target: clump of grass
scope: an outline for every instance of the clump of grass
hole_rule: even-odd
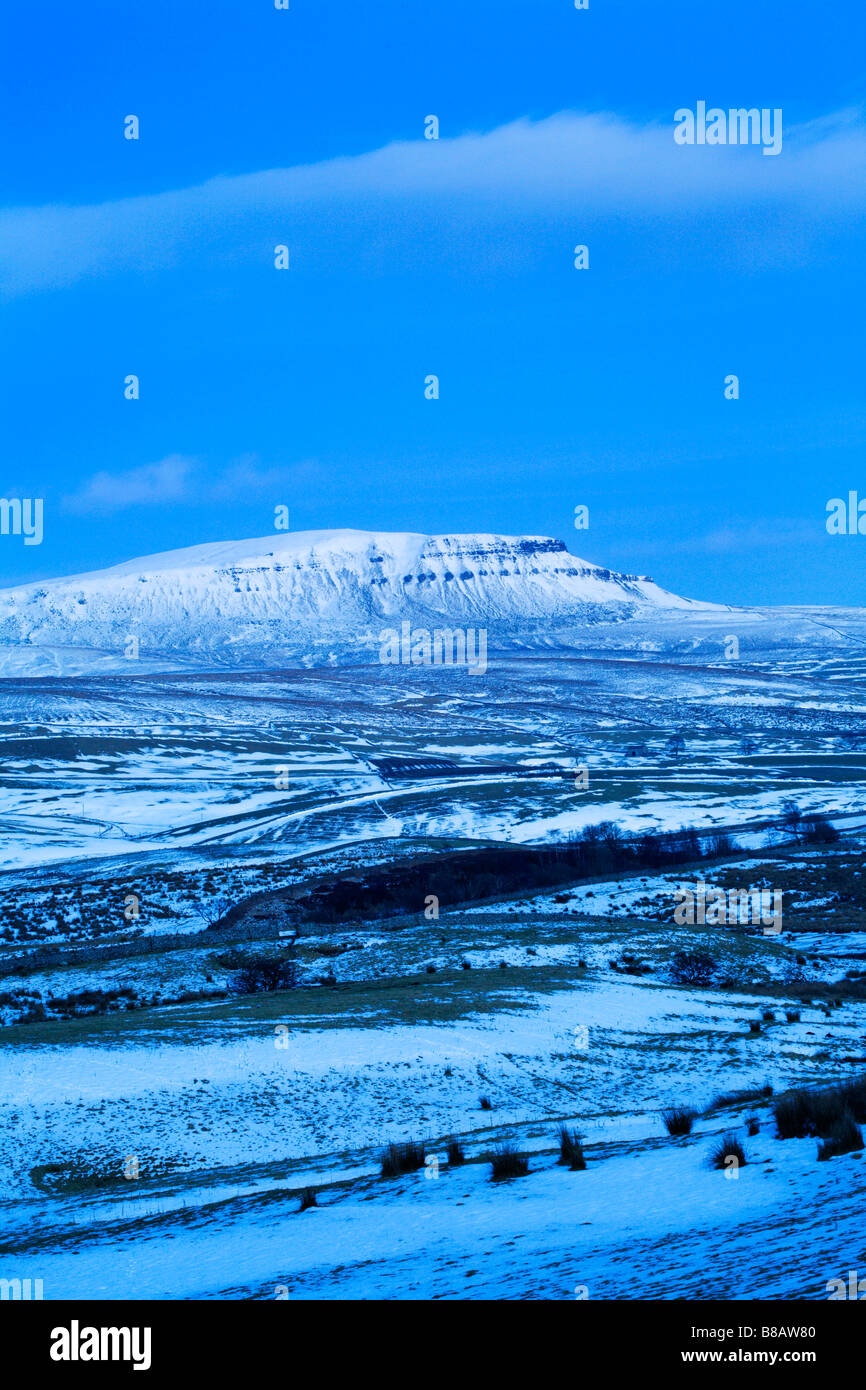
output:
[[[834,1128],[848,1113],[856,1124],[866,1122],[866,1076],[852,1078],[832,1087],[812,1090],[803,1088],[790,1091],[776,1098],[773,1105],[778,1138],[820,1137],[829,1138]]]
[[[864,1149],[864,1144],[862,1133],[850,1111],[845,1110],[833,1124],[825,1141],[818,1145],[818,1161]]]
[[[300,1213],[318,1206],[315,1188],[307,1187],[302,1190],[300,1197],[300,1204],[298,1209]]]
[[[424,1166],[426,1157],[425,1145],[421,1142],[390,1143],[382,1156],[381,1169],[381,1177],[394,1177],[418,1170]]]
[[[790,1023],[799,1022],[801,1018],[801,1009],[789,1008],[785,1010],[786,1021]]]
[[[488,1096],[484,1095],[479,1098],[479,1105],[481,1110],[489,1111],[493,1108],[491,1099]]]
[[[751,1020],[749,1024],[749,1030],[750,1034],[756,1035],[762,1032],[761,1020]]]
[[[758,1134],[760,1130],[760,1124],[759,1119],[755,1116],[750,1116],[747,1120],[747,1132],[749,1136],[754,1136]]]
[[[747,1162],[747,1157],[742,1145],[736,1135],[729,1133],[722,1138],[710,1152],[709,1163],[712,1168],[721,1170],[730,1167],[730,1159],[736,1159],[736,1167],[746,1166]]]
[[[866,1076],[851,1078],[842,1083],[839,1089],[845,1105],[849,1108],[855,1119],[860,1123],[866,1122]]]
[[[774,1008],[767,1006],[762,1011],[762,1019],[766,1022],[775,1022],[776,1015]]]
[[[465,1163],[465,1154],[460,1142],[455,1138],[451,1138],[447,1144],[447,1157],[449,1166],[459,1166]]]
[[[564,1124],[559,1128],[559,1148],[560,1156],[558,1162],[562,1164],[568,1164],[571,1171],[584,1171],[586,1167],[580,1136],[576,1130],[570,1129]]]
[[[684,1106],[672,1106],[661,1112],[661,1117],[669,1134],[673,1137],[680,1137],[690,1134],[698,1112],[691,1108]]]
[[[528,1159],[526,1155],[520,1152],[510,1143],[506,1141],[499,1144],[494,1151],[491,1160],[491,1179],[495,1181],[528,1175],[529,1170]]]
[[[808,1137],[827,1132],[832,1124],[838,1107],[833,1091],[809,1091],[805,1089],[795,1089],[775,1098],[773,1109],[777,1137],[781,1139]]]

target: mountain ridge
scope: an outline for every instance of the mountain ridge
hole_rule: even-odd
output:
[[[237,655],[265,654],[270,650],[315,656],[321,645],[356,646],[376,637],[376,627],[405,620],[426,625],[445,622],[491,628],[502,642],[540,626],[623,621],[665,610],[717,612],[719,607],[668,593],[647,576],[623,573],[579,559],[560,540],[542,536],[509,536],[493,533],[441,534],[340,530],[279,533],[249,540],[208,543],[134,559],[102,570],[0,590],[0,644],[9,645],[81,647],[112,651],[134,636],[150,654],[209,655],[230,661]]]

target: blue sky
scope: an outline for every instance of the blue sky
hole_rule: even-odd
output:
[[[653,577],[676,592],[731,603],[862,603],[865,538],[826,535],[826,501],[866,487],[863,357],[866,18],[861,5],[732,1],[723,7],[593,0],[585,13],[566,0],[294,1],[285,13],[266,0],[64,4],[48,2],[5,19],[0,263],[3,451],[0,496],[45,497],[45,541],[38,547],[0,536],[0,584],[92,569],[164,548],[268,533],[276,504],[289,505],[292,527],[556,534],[584,558]],[[782,108],[784,149],[677,147],[672,139],[674,111],[697,104]],[[274,270],[273,247],[290,246],[291,270]],[[590,246],[590,270],[573,269],[575,244]],[[590,506],[589,530],[572,529],[575,505]],[[140,116],[140,140],[122,138],[127,114]],[[140,376],[141,399],[123,399],[127,374]],[[439,116],[440,140],[423,139],[426,115]],[[724,400],[724,378],[739,376],[740,400]],[[424,400],[424,378],[440,377],[440,399]]]

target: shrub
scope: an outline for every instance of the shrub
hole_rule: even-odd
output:
[[[825,814],[818,812],[810,814],[802,823],[801,828],[802,837],[806,842],[815,843],[833,843],[839,839],[839,833],[835,826],[830,822]]]
[[[479,1101],[480,1109],[486,1111],[491,1111],[493,1107],[492,1102],[488,1096],[485,1095],[480,1097]]]
[[[849,1110],[845,1110],[830,1127],[828,1136],[823,1143],[819,1143],[817,1156],[819,1161],[864,1149],[864,1144],[862,1133],[853,1116]]]
[[[424,1166],[426,1157],[426,1150],[423,1142],[409,1142],[399,1143],[390,1142],[382,1157],[381,1166],[381,1177],[394,1177],[418,1170]]]
[[[638,957],[632,952],[623,951],[618,961],[613,959],[609,962],[610,968],[620,973],[624,973],[635,976],[640,976],[651,973],[653,969],[652,964]]]
[[[230,992],[241,995],[290,989],[298,984],[299,966],[292,952],[242,952],[233,950],[217,958],[217,963],[225,968],[238,971],[229,982]]]
[[[715,1169],[724,1169],[730,1166],[730,1160],[735,1158],[737,1167],[746,1166],[747,1158],[744,1149],[735,1134],[727,1133],[722,1138],[710,1152],[709,1162],[711,1167]]]
[[[669,1135],[673,1137],[680,1137],[690,1134],[694,1121],[697,1117],[697,1112],[692,1108],[681,1106],[673,1106],[661,1112],[661,1116]]]
[[[317,1200],[315,1188],[307,1187],[302,1190],[300,1197],[299,1213],[317,1207]]]
[[[639,865],[654,868],[660,866],[663,858],[662,842],[658,836],[651,833],[646,833],[638,838],[635,845],[635,857]]]
[[[42,1022],[47,1020],[48,1016],[42,1002],[36,1001],[28,1006],[28,1007],[20,1016],[18,1021],[23,1023]]]
[[[84,989],[72,992],[64,996],[49,996],[47,1003],[54,1012],[61,1016],[73,1018],[104,1014],[113,1009],[133,1006],[137,998],[135,989],[127,986],[107,990],[97,989]]]
[[[704,986],[710,984],[716,969],[716,959],[708,952],[701,950],[688,951],[683,950],[675,952],[672,963],[671,977],[674,984]]]
[[[455,1138],[451,1138],[447,1144],[447,1158],[449,1166],[459,1166],[465,1163],[465,1154],[460,1142]]]
[[[586,1167],[586,1163],[579,1134],[575,1129],[569,1129],[564,1123],[559,1130],[559,1164],[567,1164],[572,1171],[583,1171]]]
[[[509,1142],[503,1142],[494,1150],[491,1160],[491,1179],[495,1181],[527,1175],[529,1171],[528,1160],[527,1156],[519,1151]]]

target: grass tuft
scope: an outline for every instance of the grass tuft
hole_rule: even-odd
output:
[[[866,1123],[866,1076],[850,1078],[833,1087],[818,1089],[799,1088],[785,1093],[774,1100],[773,1107],[777,1136],[781,1139],[807,1137],[830,1138],[831,1134],[847,1115],[856,1123]]]
[[[747,1164],[747,1157],[742,1145],[735,1134],[727,1133],[722,1138],[710,1152],[709,1163],[712,1168],[720,1170],[730,1168],[732,1159],[736,1160],[734,1170]]]
[[[850,1111],[846,1110],[834,1122],[825,1141],[819,1144],[817,1156],[819,1161],[858,1151],[865,1147],[861,1130]]]
[[[586,1163],[579,1133],[563,1124],[559,1130],[559,1148],[560,1156],[558,1162],[562,1164],[567,1164],[572,1171],[581,1171],[586,1169]]]
[[[426,1157],[425,1145],[421,1142],[390,1143],[382,1156],[381,1171],[381,1177],[395,1177],[419,1170],[424,1166]]]
[[[491,1160],[491,1179],[496,1181],[528,1175],[529,1170],[528,1159],[526,1155],[520,1152],[510,1143],[505,1141],[494,1150]]]
[[[661,1112],[661,1117],[669,1134],[673,1137],[680,1137],[690,1134],[698,1112],[691,1108],[683,1106],[673,1106]]]

